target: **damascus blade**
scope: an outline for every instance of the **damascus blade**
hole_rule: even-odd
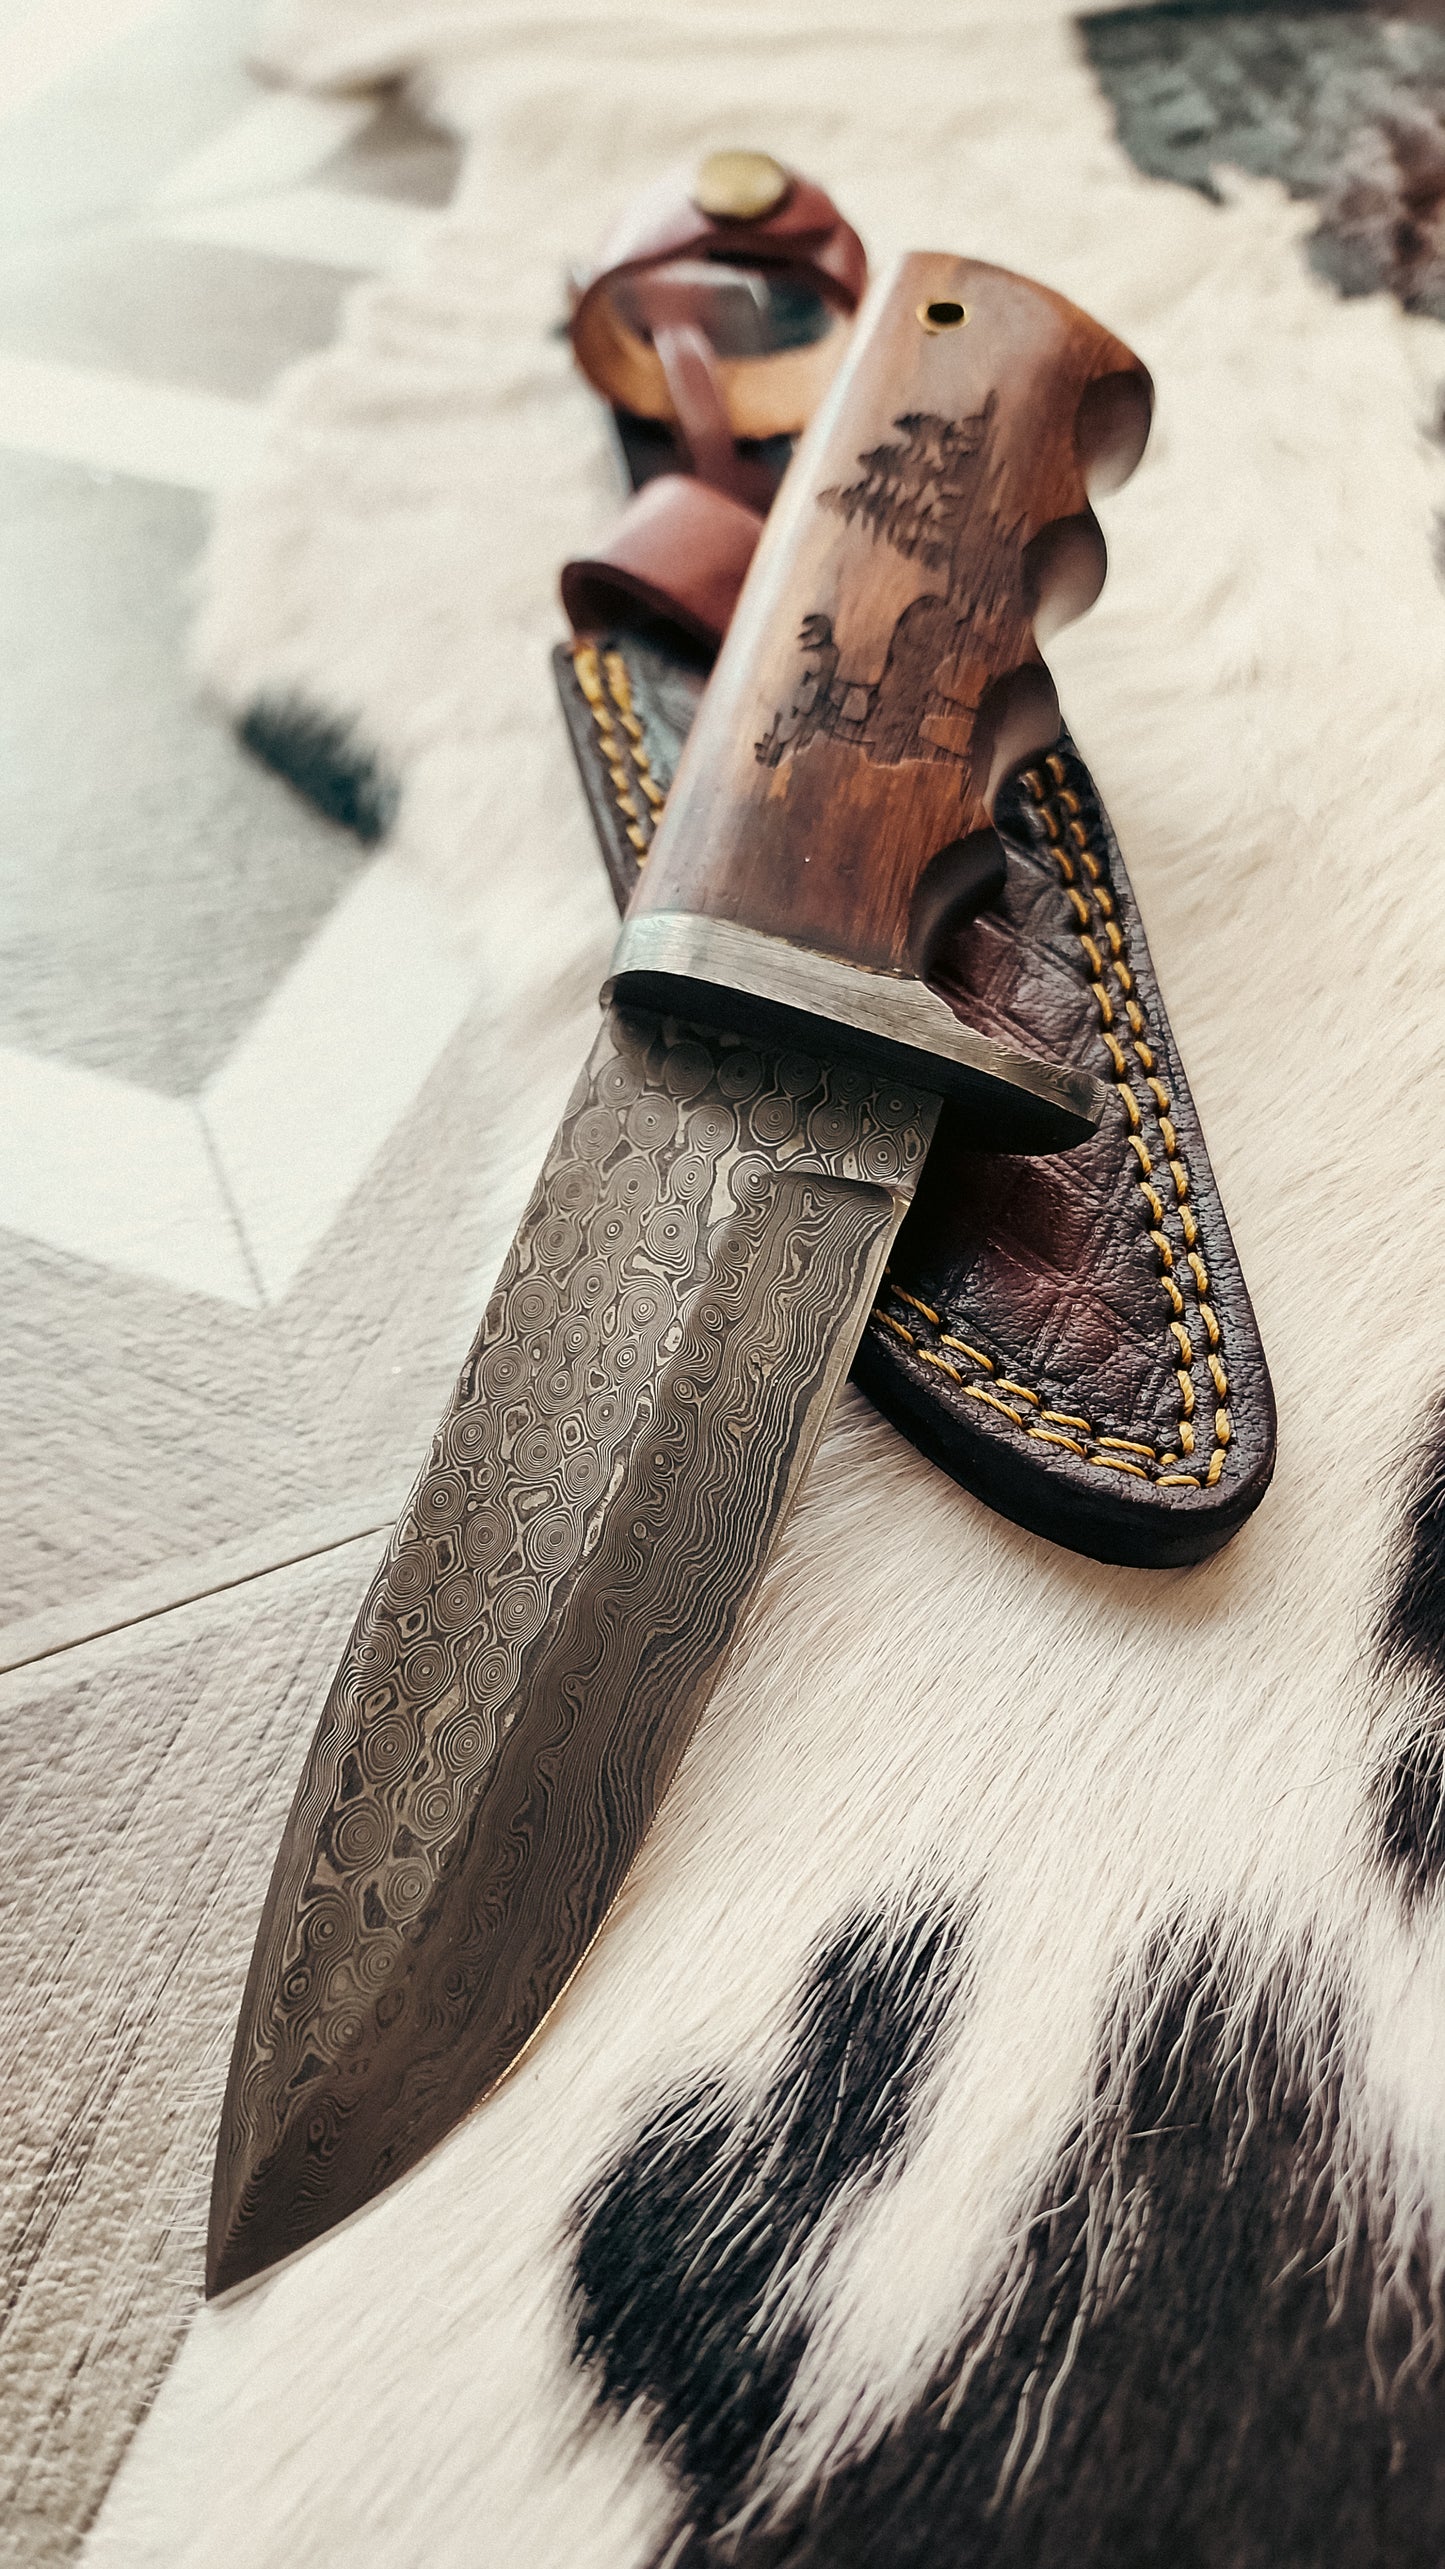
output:
[[[419,2160],[512,2066],[595,1939],[690,1737],[848,1368],[931,1138],[938,1100],[866,1062],[788,1051],[615,1007],[604,1019],[447,1412],[364,1605],[326,1703],[283,1840],[251,1965],[223,2115],[208,2253],[208,2290],[233,2287],[352,2213]]]

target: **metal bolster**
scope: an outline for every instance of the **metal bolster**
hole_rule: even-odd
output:
[[[1110,1092],[1088,1074],[1015,1052],[964,1025],[935,993],[915,979],[867,971],[843,960],[728,921],[678,912],[656,912],[625,919],[602,993],[603,1000],[694,1016],[747,1030],[789,1034],[805,1048],[826,1028],[865,1056],[889,1063],[900,1078],[959,1102],[976,1120],[976,1146],[1012,1152],[1054,1152],[1074,1147],[1097,1130]]]

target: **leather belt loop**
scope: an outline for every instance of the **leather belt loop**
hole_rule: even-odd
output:
[[[571,320],[571,339],[579,367],[604,398],[641,416],[681,420],[661,353],[624,328],[614,311],[613,290],[624,279],[640,278],[688,256],[780,273],[814,291],[836,311],[851,318],[867,280],[864,246],[823,189],[791,172],[782,200],[765,216],[749,222],[709,216],[692,201],[686,177],[675,172],[633,204],[607,241],[591,276],[578,287]],[[779,417],[766,416],[748,434],[796,434],[805,423],[807,404],[799,405],[797,379],[812,371],[808,351],[789,351],[783,367],[777,358],[734,361],[718,381],[747,372],[762,383],[769,364],[778,369]]]
[[[646,483],[628,504],[606,544],[596,555],[567,563],[561,577],[562,604],[576,633],[595,633],[641,610],[715,652],[728,626],[762,528],[759,512],[707,483],[682,474],[664,474]]]
[[[710,343],[696,323],[676,323],[656,329],[653,342],[663,368],[678,427],[696,477],[735,498],[742,498],[736,464],[737,450]]]

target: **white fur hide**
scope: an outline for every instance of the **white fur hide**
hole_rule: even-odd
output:
[[[409,270],[357,292],[340,343],[281,390],[257,480],[222,506],[198,641],[204,679],[232,709],[287,693],[351,721],[403,780],[396,860],[425,878],[492,976],[498,1258],[586,1043],[612,915],[546,669],[558,564],[602,532],[619,502],[601,411],[553,336],[564,269],[662,164],[741,137],[821,176],[882,262],[902,247],[952,247],[1044,277],[1136,346],[1158,381],[1158,426],[1143,468],[1105,511],[1112,574],[1098,609],[1051,648],[1065,708],[1125,848],[1271,1360],[1280,1410],[1279,1476],[1258,1517],[1216,1561],[1174,1575],[1101,1568],[1020,1533],[952,1486],[849,1391],[727,1674],[611,1923],[524,2069],[417,2172],[358,2220],[230,2304],[202,2311],[90,2540],[85,2569],[271,2569],[284,2562],[642,2569],[685,2539],[687,2512],[644,2405],[604,2416],[572,2351],[572,2213],[664,2098],[719,2078],[745,2108],[775,2073],[808,1962],[851,1914],[951,1903],[966,1920],[967,1985],[930,2042],[905,2149],[876,2184],[845,2189],[770,2287],[767,2327],[804,2312],[806,2345],[737,2504],[754,2526],[879,2441],[1019,2284],[1031,2221],[1080,2127],[1103,2130],[1128,2081],[1110,2027],[1140,2043],[1202,1938],[1246,2048],[1262,1992],[1309,2088],[1339,2081],[1329,2151],[1342,2245],[1372,2239],[1377,2306],[1445,2239],[1445,1924],[1429,1899],[1409,1910],[1374,1852],[1373,1782],[1412,1709],[1374,1652],[1408,1504],[1407,1460],[1445,1383],[1434,1292],[1445,1068],[1445,608],[1430,552],[1442,473],[1423,426],[1445,367],[1445,330],[1375,297],[1344,303],[1304,263],[1309,214],[1272,183],[1227,180],[1223,207],[1137,174],[1057,5],[611,8],[295,0],[271,13],[264,57],[278,75],[326,85],[401,72],[469,144],[460,194]],[[1097,2191],[1089,2308],[1125,2287],[1130,2197]],[[1046,2472],[1051,2411],[1034,2396],[1007,2470]],[[1039,2356],[1057,2396],[1076,2349]]]

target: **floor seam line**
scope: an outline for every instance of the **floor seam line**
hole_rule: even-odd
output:
[[[102,1623],[89,1630],[0,1665],[0,1682],[12,1675],[91,1644],[186,1610],[197,1604],[339,1550],[371,1536],[389,1534],[394,1519],[388,1518],[362,1525],[326,1541],[291,1551],[155,1606]]]

